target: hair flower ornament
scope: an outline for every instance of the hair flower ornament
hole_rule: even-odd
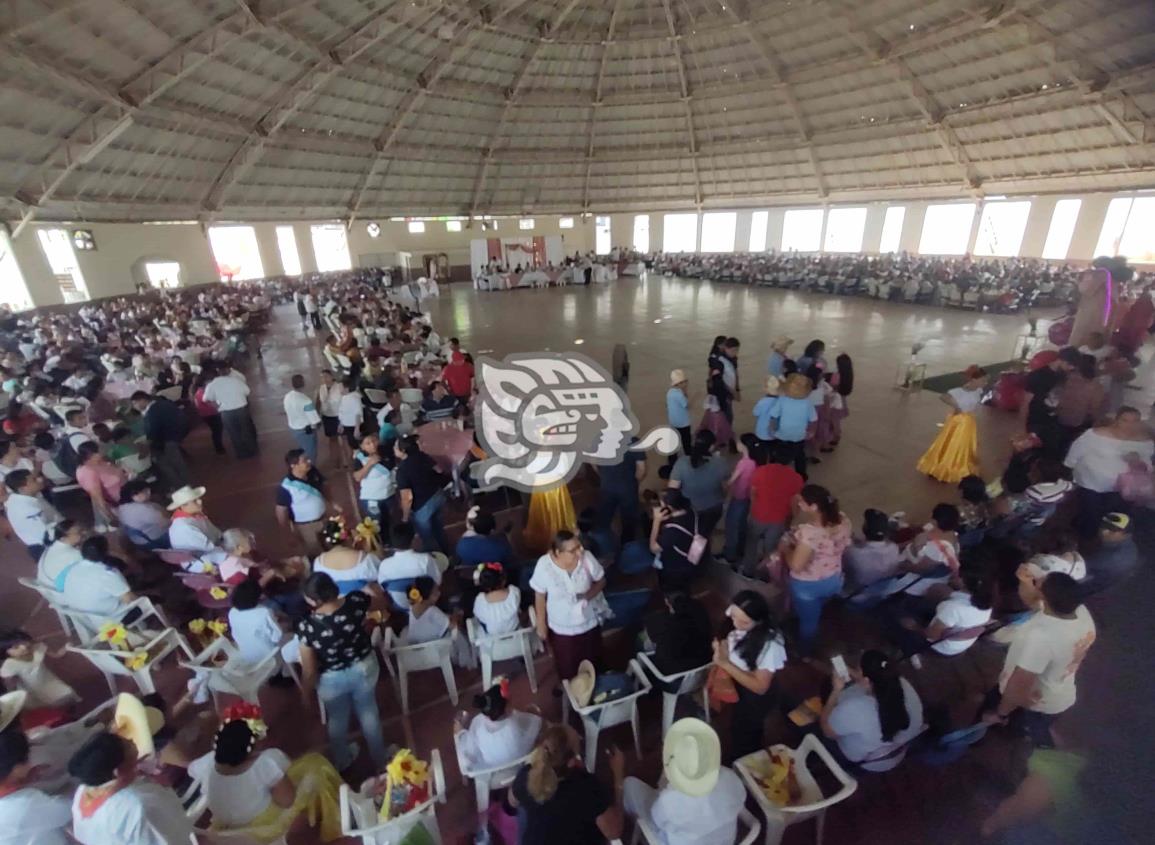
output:
[[[409,588],[407,592],[407,596],[410,602],[416,603],[421,601],[423,597],[419,589],[414,585]]]
[[[221,714],[222,725],[234,721],[244,721],[257,739],[262,739],[267,735],[268,727],[263,718],[263,712],[258,705],[247,702],[238,702],[224,708]]]

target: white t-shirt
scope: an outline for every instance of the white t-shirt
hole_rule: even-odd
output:
[[[249,388],[244,381],[233,377],[229,375],[217,376],[206,387],[203,396],[204,401],[215,404],[221,412],[245,408],[248,402]]]
[[[277,749],[268,749],[261,752],[250,767],[240,774],[226,775],[218,772],[211,752],[191,762],[188,768],[189,776],[201,783],[215,824],[227,828],[243,828],[257,816],[266,810],[272,802],[271,789],[284,778],[290,764],[289,756]]]
[[[347,428],[355,428],[361,425],[363,418],[363,408],[361,394],[355,391],[342,395],[338,405],[338,418],[341,426]]]
[[[685,794],[667,786],[660,791],[650,810],[650,818],[663,837],[661,841],[667,845],[681,845],[691,843],[695,845],[731,845],[736,841],[738,813],[745,803],[746,793],[739,776],[730,768],[720,767],[716,785],[708,794],[696,797]]]
[[[337,417],[341,397],[344,395],[344,388],[340,383],[335,383],[329,387],[323,384],[318,388],[318,402],[320,406],[319,410],[322,416],[327,417]]]
[[[65,604],[81,612],[114,616],[121,607],[121,597],[132,590],[121,573],[103,564],[82,559],[75,567],[70,570],[65,580],[63,594]]]
[[[311,398],[300,391],[294,390],[287,393],[283,400],[283,405],[286,415],[289,428],[295,430],[302,430],[309,426],[319,425],[321,421],[320,415],[317,411]]]
[[[189,843],[193,832],[193,827],[176,792],[155,783],[141,779],[110,797],[88,819],[83,818],[79,810],[79,800],[84,788],[78,789],[72,805],[73,834],[84,845],[169,845]]]
[[[967,390],[961,387],[950,389],[947,393],[954,401],[959,410],[965,413],[972,413],[981,405],[982,390]]]
[[[474,616],[483,627],[486,634],[493,635],[514,632],[520,627],[520,618],[519,614],[521,598],[521,594],[518,586],[510,585],[506,597],[498,602],[489,601],[486,594],[480,592],[475,598],[473,609]]]
[[[986,624],[991,618],[993,611],[989,608],[984,610],[974,607],[969,594],[961,591],[955,591],[949,597],[938,604],[934,619],[940,622],[948,629],[966,629]],[[935,651],[944,655],[960,655],[978,640],[977,634],[974,638],[942,640],[932,646]]]
[[[286,634],[277,622],[273,611],[265,606],[259,605],[246,610],[231,608],[228,614],[229,630],[243,660],[247,663],[258,664],[279,647]]]
[[[78,548],[59,540],[54,542],[44,551],[38,563],[38,580],[43,584],[54,589],[58,589],[57,579],[66,568],[81,559],[81,554]]]
[[[845,689],[829,716],[829,724],[837,735],[836,740],[840,750],[847,759],[856,762],[869,771],[882,772],[895,768],[905,755],[906,749],[894,754],[895,749],[908,743],[921,732],[923,725],[923,707],[917,692],[907,680],[900,679],[909,721],[908,727],[896,733],[889,742],[883,740],[877,699],[860,685],[852,685]]]
[[[1046,714],[1059,714],[1072,706],[1076,700],[1076,673],[1084,657],[1095,640],[1096,632],[1094,621],[1085,606],[1078,606],[1073,619],[1063,619],[1040,611],[1018,627],[1011,642],[999,682],[999,691],[1003,691],[1016,666],[1037,675],[1035,698],[1029,709]]]
[[[547,621],[550,630],[561,636],[576,636],[587,632],[598,626],[598,619],[589,601],[578,597],[590,590],[594,583],[605,578],[605,571],[591,552],[584,550],[581,562],[569,574],[555,564],[548,553],[539,558],[530,581],[530,587],[537,593],[545,594]]]
[[[412,550],[400,550],[381,561],[378,567],[377,580],[384,587],[388,582],[396,580],[406,580],[410,582],[418,577],[425,576],[432,578],[436,583],[441,584],[441,573],[434,558],[429,554]],[[406,611],[410,604],[407,594],[409,583],[402,589],[387,590],[395,606]]]
[[[0,845],[67,845],[70,841],[65,832],[71,820],[71,806],[67,797],[51,796],[35,788],[27,787],[0,798]]]
[[[322,572],[327,574],[338,584],[343,581],[359,581],[372,582],[378,579],[380,563],[377,558],[368,552],[361,552],[359,559],[353,567],[345,569],[336,569],[325,566],[323,562],[324,555],[319,556],[313,560],[313,573]]]
[[[74,690],[46,666],[44,661],[48,648],[42,643],[35,643],[32,647],[32,656],[31,660],[4,659],[0,667],[0,678],[7,680],[12,679],[16,687],[26,692],[27,696],[26,707],[31,708],[60,706],[72,701],[79,701],[79,697]]]
[[[1150,440],[1121,440],[1105,436],[1092,429],[1082,434],[1072,443],[1065,460],[1065,465],[1073,470],[1073,479],[1076,485],[1095,492],[1111,492],[1115,490],[1119,476],[1129,469],[1125,457],[1133,452],[1150,466],[1155,449],[1155,444]]]
[[[26,546],[43,545],[51,540],[48,535],[52,527],[62,519],[60,513],[40,494],[32,496],[11,492],[5,504],[5,508],[10,524],[17,535]]]
[[[467,729],[458,735],[457,740],[460,756],[468,767],[473,770],[496,768],[514,763],[529,754],[534,746],[542,725],[542,720],[540,716],[515,710],[507,713],[505,718],[495,721],[480,713],[471,720]]]
[[[0,480],[6,479],[9,473],[19,470],[25,470],[30,471],[34,470],[35,466],[32,460],[26,457],[20,457],[14,465],[10,466],[0,463]]]
[[[768,641],[764,646],[753,668],[738,654],[737,649],[739,645],[745,637],[746,633],[736,629],[731,631],[727,638],[731,664],[744,671],[753,672],[761,669],[774,673],[786,666],[787,656],[783,638],[779,635]]]
[[[408,627],[403,631],[402,638],[407,644],[417,644],[435,641],[444,638],[450,632],[450,621],[447,615],[434,605],[426,609],[419,617],[414,615],[410,609]]]

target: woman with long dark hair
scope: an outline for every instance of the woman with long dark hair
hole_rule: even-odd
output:
[[[836,447],[841,440],[842,428],[842,421],[849,416],[848,399],[854,388],[854,371],[852,359],[847,353],[840,353],[836,359],[836,372],[831,374],[830,382],[836,393],[832,396],[829,416],[832,438],[829,443],[829,447]]]
[[[838,502],[827,489],[819,485],[807,484],[799,495],[794,526],[787,536],[784,560],[789,570],[789,587],[793,604],[799,618],[800,646],[804,654],[809,652],[816,634],[823,606],[831,598],[841,591],[843,581],[842,556],[852,539],[850,519],[840,510]]]
[[[861,655],[858,668],[849,669],[853,683],[848,684],[836,672],[832,677],[832,691],[824,706],[820,721],[823,736],[832,741],[839,755],[853,765],[872,772],[890,771],[901,762],[911,741],[923,730],[923,709],[921,700],[911,684],[899,676],[891,660],[880,651],[868,650]]]
[[[679,458],[672,471],[669,480],[669,488],[679,490],[689,501],[697,517],[698,523],[697,533],[709,539],[722,516],[731,470],[727,461],[715,454],[716,439],[711,432],[700,430],[695,437],[690,454]],[[709,546],[703,558],[709,558]]]
[[[730,759],[736,759],[763,747],[764,724],[773,702],[771,688],[774,674],[785,666],[787,658],[784,639],[777,627],[765,598],[757,592],[745,590],[736,593],[726,611],[731,628],[725,638],[714,640],[714,664],[733,680],[738,696],[732,716]]]

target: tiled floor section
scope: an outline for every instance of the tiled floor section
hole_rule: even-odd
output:
[[[916,473],[915,460],[934,436],[945,411],[935,394],[903,394],[893,389],[896,371],[909,357],[911,343],[926,342],[922,357],[932,374],[1010,358],[1025,319],[668,279],[620,282],[603,287],[479,294],[460,287],[443,287],[443,297],[428,304],[442,334],[459,336],[467,351],[498,356],[517,351],[575,349],[608,365],[614,344],[626,343],[631,361],[630,397],[643,429],[663,423],[668,370],[680,366],[690,373],[694,408],[701,408],[707,349],[717,333],[740,337],[744,401],[737,406],[739,430],[753,428],[749,410],[758,396],[770,339],[785,332],[796,339],[795,353],[813,336],[826,339],[829,357],[843,349],[855,357],[856,381],[841,447],[813,471],[813,479],[830,487],[855,520],[867,506],[904,511],[921,520],[937,500],[953,500],[953,491]],[[1081,675],[1082,699],[1062,727],[1093,752],[1092,792],[1109,823],[1103,842],[1140,841],[1146,831],[1141,808],[1151,769],[1152,689],[1149,654],[1138,646],[1150,642],[1152,573],[1147,571],[1125,592],[1094,608],[1102,633]],[[909,763],[892,775],[864,783],[858,796],[829,813],[826,843],[934,843],[942,845],[975,841],[978,823],[1007,786],[1008,744],[995,737],[947,771]],[[248,368],[261,449],[260,458],[242,462],[212,455],[205,430],[196,430],[187,443],[196,480],[209,488],[206,505],[219,526],[249,526],[271,553],[279,552],[272,491],[282,471],[281,456],[293,445],[280,406],[291,375],[301,371],[312,384],[323,362],[315,336],[304,337],[293,314],[281,307],[265,341],[264,356]],[[457,774],[449,728],[455,709],[435,678],[413,678],[413,713],[401,718],[393,692],[383,683],[380,696],[387,740],[414,746],[422,755],[438,747],[446,764],[450,796],[437,814],[447,843],[465,842],[473,824],[473,794]],[[5,583],[0,606],[5,624],[25,624],[34,633],[51,635],[59,625],[14,579],[34,570],[19,545],[9,540],[0,544]],[[321,727],[300,717],[293,693],[269,689],[265,698],[273,740],[291,752],[320,746]],[[1007,415],[985,408],[979,413],[983,465],[996,469],[1007,452],[1013,422]],[[631,761],[631,770],[653,781],[659,772],[659,701],[654,697],[643,703],[643,761]],[[547,661],[539,661],[540,692],[532,697],[523,677],[514,684],[514,699],[520,706],[534,700],[546,717],[559,717],[561,704],[551,693],[556,679]],[[60,671],[95,703],[105,695],[103,683],[85,664],[67,658]],[[343,505],[353,504],[347,475],[330,472],[330,488]],[[478,689],[477,672],[457,672],[463,702]],[[814,828],[807,824],[788,832],[786,843],[810,842]],[[628,729],[616,728],[605,737],[629,746]],[[811,682],[803,673],[786,686],[804,688]],[[505,518],[520,527],[521,513],[511,511]],[[624,655],[628,645],[619,638],[614,651]],[[775,724],[774,735],[785,737],[783,725]],[[718,592],[730,589],[722,576]],[[589,492],[578,492],[579,507]]]

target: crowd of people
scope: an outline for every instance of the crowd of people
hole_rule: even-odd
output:
[[[1101,386],[1136,349],[1119,349],[1108,325],[1085,345],[1053,350],[1026,375],[1015,455],[1002,474],[982,477],[974,454],[986,374],[973,366],[962,387],[944,395],[952,416],[918,468],[950,484],[921,524],[873,507],[856,520],[841,509],[835,491],[808,478],[816,464],[837,458],[856,380],[851,356],[814,339],[798,350],[788,335],[759,340],[758,400],[743,400],[737,338],[719,335],[699,368],[670,371],[665,411],[682,444],[652,479],[643,452],[627,451],[616,465],[597,466],[594,502],[579,513],[566,486],[533,494],[520,537],[498,526],[503,490],[478,487],[468,467],[488,457],[476,436],[459,452],[431,454],[432,436],[469,439],[476,389],[470,353],[366,271],[295,281],[222,286],[89,304],[76,311],[10,317],[0,326],[5,400],[0,462],[6,518],[30,560],[13,566],[110,644],[152,607],[189,634],[217,623],[249,664],[276,659],[275,685],[300,686],[302,723],[324,717],[328,751],[292,759],[269,742],[259,709],[241,706],[173,728],[183,711],[203,712],[211,699],[199,674],[174,708],[154,696],[125,700],[103,722],[76,721],[75,692],[50,670],[56,655],[21,630],[0,631],[4,681],[15,689],[0,700],[0,820],[23,841],[144,844],[186,842],[193,825],[171,784],[196,782],[216,827],[269,843],[305,824],[326,842],[340,834],[336,789],[360,759],[380,773],[395,759],[379,705],[380,644],[450,641],[455,665],[472,667],[477,653],[465,635],[467,618],[489,636],[535,627],[575,705],[606,702],[634,691],[624,666],[638,647],[663,676],[708,669],[709,705],[721,713],[716,730],[692,712],[663,736],[661,785],[627,776],[627,755],[609,748],[610,786],[601,782],[572,725],[548,723],[501,678],[473,699],[475,714],[452,725],[461,761],[474,770],[525,764],[479,818],[478,841],[588,845],[621,837],[631,818],[655,828],[667,843],[732,843],[746,795],[734,764],[764,748],[770,721],[787,714],[796,738],[812,732],[855,778],[898,768],[907,756],[957,752],[996,729],[1022,749],[1029,774],[976,831],[993,841],[1072,822],[1062,805],[1085,762],[1054,725],[1076,702],[1078,669],[1097,637],[1087,600],[1103,601],[1138,569],[1134,524],[1152,498],[1153,440],[1139,413]],[[294,442],[270,503],[291,554],[276,560],[243,524],[220,528],[183,445],[191,427],[203,420],[216,452],[244,462],[260,452],[244,364],[259,354],[271,306],[293,297],[307,343],[319,341],[335,367],[292,375],[282,406]],[[880,264],[772,255],[743,260],[747,280],[870,274]],[[994,266],[885,260],[886,271],[974,279]],[[357,493],[354,514],[338,503],[329,484],[347,473]],[[943,687],[937,679],[964,660],[972,669],[963,688]],[[799,698],[779,680],[793,671],[815,694]],[[1014,275],[1022,284],[1062,281],[1036,268]],[[740,587],[727,596],[713,588],[728,565]],[[446,526],[449,511],[463,511],[465,531],[452,540]],[[63,746],[48,741],[73,724],[85,730]],[[44,758],[52,758],[58,782],[39,780]],[[349,733],[355,715],[367,754]]]

